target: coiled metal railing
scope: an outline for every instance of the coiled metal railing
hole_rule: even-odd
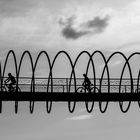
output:
[[[18,102],[21,101],[25,101],[25,100],[30,102],[30,112],[33,113],[34,107],[34,101],[46,101],[46,108],[48,113],[50,113],[52,108],[52,102],[55,101],[67,101],[69,110],[71,113],[74,111],[76,104],[77,101],[85,101],[86,108],[89,113],[93,110],[94,106],[94,102],[97,101],[99,102],[99,108],[102,113],[104,113],[107,109],[108,105],[110,101],[119,101],[120,108],[122,112],[126,113],[129,109],[132,101],[138,101],[139,108],[140,106],[139,85],[140,77],[140,68],[135,80],[136,84],[134,84],[134,79],[133,77],[130,63],[129,63],[132,58],[137,55],[139,56],[140,54],[139,52],[136,52],[127,57],[121,52],[115,52],[111,54],[107,59],[101,51],[96,51],[91,54],[89,52],[85,51],[81,52],[74,61],[73,61],[68,53],[64,51],[61,51],[57,53],[52,62],[51,61],[49,55],[46,51],[42,51],[38,54],[36,59],[33,59],[31,53],[28,51],[24,51],[18,63],[17,64],[17,60],[16,55],[13,50],[10,50],[7,55],[5,60],[4,63],[3,68],[1,65],[2,61],[0,64],[0,79],[1,83],[0,100],[0,112],[2,112],[2,101],[9,101],[14,100],[15,102],[15,111],[17,114],[18,110]],[[93,80],[93,86],[94,88],[98,87],[98,91],[94,90],[94,94],[86,93],[81,93],[81,94],[77,92],[78,85],[77,80],[78,79],[75,72],[75,68],[82,55],[87,55],[89,59],[85,70],[85,73],[87,76],[90,68],[90,65],[92,65],[92,69],[93,77],[90,78]],[[54,86],[55,88],[54,81],[53,70],[57,59],[60,55],[65,55],[68,60],[69,64],[71,67],[71,72],[68,78],[67,85],[66,84],[67,90],[66,94],[61,91],[59,95],[58,92],[54,91]],[[111,89],[111,85],[110,83],[112,78],[111,78],[108,64],[109,64],[110,60],[116,55],[120,55],[124,60],[125,62],[122,69],[121,74],[119,78],[118,91],[114,93],[112,93]],[[49,67],[49,74],[47,78],[47,82],[45,86],[46,87],[45,91],[40,94],[40,92],[36,92],[35,87],[36,89],[36,82],[35,84],[36,79],[35,74],[37,66],[39,62],[39,60],[42,55],[45,55],[47,63]],[[10,94],[4,91],[3,92],[2,86],[3,88],[4,82],[5,72],[7,67],[7,63],[11,55],[12,55],[14,62],[14,66],[16,75],[15,75],[17,83],[16,84],[16,89],[17,89],[15,93]],[[31,67],[31,74],[32,72],[30,79],[30,89],[27,95],[27,92],[20,92],[18,91],[21,68],[23,62],[26,57],[29,57],[29,59]],[[104,63],[103,72],[102,70],[101,77],[97,77],[95,67],[95,63],[93,58],[96,54],[100,55]],[[130,94],[126,93],[122,93],[122,86],[123,76],[126,69],[127,66],[128,68],[129,76],[128,78],[130,82],[129,86],[130,88],[129,93],[132,93]],[[105,92],[102,90],[105,72],[107,73],[107,79],[106,77],[107,85],[107,91]],[[126,109],[123,108],[123,101],[128,101],[128,105]],[[92,104],[90,108],[89,106],[89,101],[91,102],[92,100]],[[105,106],[103,109],[103,102],[105,102]],[[99,82],[97,85],[97,79],[99,78]],[[134,89],[135,86],[135,91]]]

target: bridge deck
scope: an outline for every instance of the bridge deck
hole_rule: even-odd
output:
[[[59,102],[76,101],[109,101],[113,102],[120,101],[140,101],[140,94],[138,93],[93,93],[95,94],[87,93],[68,93],[58,92],[60,93],[52,92],[54,93],[37,92],[33,93],[29,92],[22,92],[18,93],[12,92],[14,93],[4,92],[0,92],[0,101],[52,101]]]

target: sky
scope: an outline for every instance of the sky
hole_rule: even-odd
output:
[[[29,49],[33,50],[40,49],[51,51],[65,50],[69,52],[73,51],[92,50],[115,50],[126,51],[139,50],[139,38],[140,30],[139,32],[140,14],[140,4],[139,0],[126,0],[122,1],[120,0],[116,1],[106,0],[85,0],[70,0],[72,1],[64,0],[59,1],[55,0],[15,0],[0,0],[0,36],[1,48],[8,48],[14,49],[19,48],[22,50]]]
[[[138,0],[68,0],[0,0],[0,59],[3,65],[7,52],[11,49],[15,51],[18,62],[24,50],[29,50],[35,59],[37,55],[41,50],[45,50],[49,55],[52,61],[58,51],[64,50],[69,53],[73,61],[80,52],[85,50],[91,53],[97,50],[102,51],[105,55],[107,57],[116,50],[124,53],[127,56],[132,53],[140,50],[140,1]],[[3,112],[0,116],[0,139],[5,140],[66,140],[75,140],[79,139],[84,140],[89,140],[93,139],[98,140],[125,140],[139,140],[140,136],[139,129],[140,129],[139,122],[139,109],[137,103],[133,104],[132,105],[128,113],[124,114],[119,110],[119,105],[115,103],[110,104],[108,110],[104,115],[99,112],[98,104],[95,105],[95,110],[90,114],[86,112],[84,103],[80,103],[76,107],[75,113],[71,114],[68,112],[67,103],[53,103],[53,108],[51,114],[47,114],[45,110],[45,104],[41,103],[35,103],[35,112],[31,116],[29,113],[28,103],[19,103],[19,112],[16,116],[14,113],[14,103],[7,103],[7,102],[3,104]],[[68,61],[62,57],[59,57],[55,65],[54,73],[54,77],[68,77],[71,71]],[[116,56],[109,62],[110,73],[111,77],[119,77],[121,72],[124,61],[120,56]],[[88,56],[82,56],[75,69],[77,77],[81,77],[85,71],[88,60]],[[47,65],[44,65],[46,62],[44,57],[41,57],[37,68],[36,75],[41,76],[47,76],[49,73]],[[21,76],[27,76],[31,75],[31,69],[29,59],[26,57],[22,65]],[[104,64],[100,56],[94,58],[97,73],[97,77],[100,77]],[[133,72],[133,76],[136,77],[139,69],[139,57],[134,57],[131,62],[131,67]],[[6,71],[8,72],[10,68],[15,76],[12,56],[10,57]]]
[[[137,52],[140,48],[139,46],[140,42],[139,40],[140,32],[139,28],[140,20],[140,4],[139,0],[119,0],[115,1],[109,0],[70,0],[72,1],[64,0],[59,1],[55,0],[12,0],[0,0],[0,51],[1,49],[0,58],[3,64],[5,59],[7,52],[11,49],[15,51],[18,60],[19,60],[24,50],[29,50],[33,56],[38,54],[41,50],[45,50],[49,55],[52,61],[55,56],[59,51],[63,50],[67,52],[71,57],[74,61],[76,57],[80,52],[85,50],[92,53],[96,50],[102,51],[105,55],[106,59],[110,55],[115,51],[119,51],[124,53],[127,56],[133,52]],[[119,66],[123,66],[124,62],[123,58],[118,57],[115,61],[111,60],[110,63],[113,64],[113,68],[117,70],[119,69]],[[67,75],[63,75],[62,70],[63,69],[59,69],[59,64],[63,64],[59,61],[56,67],[57,67],[56,76],[67,77]],[[98,72],[102,70],[104,63],[101,59],[97,59],[97,64],[100,63],[96,67]],[[39,76],[46,70],[42,68],[42,72],[37,72]],[[83,56],[82,60],[87,60],[87,56]],[[83,72],[82,70],[77,76],[80,77]],[[69,66],[68,62],[64,62],[64,67],[68,64]],[[115,77],[119,76],[114,73],[112,75]],[[46,61],[40,61],[44,64]],[[135,58],[138,63],[137,59]]]

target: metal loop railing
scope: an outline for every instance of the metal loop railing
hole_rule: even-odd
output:
[[[113,94],[112,88],[114,86],[117,88],[117,92],[118,94],[122,94],[123,92],[132,94],[136,92],[138,95],[139,91],[140,70],[139,68],[138,73],[136,79],[134,79],[133,74],[132,68],[130,62],[134,56],[138,55],[139,57],[140,53],[138,52],[134,53],[127,57],[122,53],[120,52],[116,52],[112,53],[107,59],[105,56],[101,51],[96,51],[91,54],[89,52],[85,51],[81,52],[74,61],[67,52],[63,51],[58,52],[52,61],[51,61],[50,57],[48,53],[44,51],[42,51],[37,55],[36,59],[34,59],[29,51],[24,51],[20,59],[16,57],[15,51],[11,50],[10,50],[7,55],[3,65],[3,67],[0,62],[0,77],[1,93],[5,94],[2,88],[4,85],[4,81],[6,74],[6,69],[8,69],[7,64],[10,58],[9,58],[11,55],[14,61],[15,75],[17,81],[16,88],[16,93],[19,93],[18,88],[19,87],[25,86],[29,86],[28,91],[23,91],[25,92],[29,92],[33,95],[40,92],[40,90],[37,90],[36,87],[44,87],[42,92],[51,93],[59,92],[54,90],[57,88],[60,88],[62,93],[77,94],[77,88],[82,85],[80,85],[77,80],[78,80],[75,70],[78,63],[83,55],[87,55],[88,59],[85,71],[83,72],[87,75],[89,74],[89,70],[91,70],[93,75],[91,78],[93,83],[93,87],[97,87],[100,94],[104,93],[103,88],[106,88],[106,93],[111,94]],[[65,84],[60,84],[56,85],[55,83],[55,79],[53,71],[55,64],[59,56],[64,56],[64,59],[67,59],[69,63],[68,63],[71,67],[71,72],[69,76],[65,79],[62,78],[62,80],[65,80]],[[122,70],[120,76],[117,80],[118,80],[118,85],[112,85],[111,86],[111,81],[112,79],[110,73],[109,63],[112,58],[117,55],[118,55],[122,57],[122,58],[125,62],[122,68]],[[49,67],[49,71],[48,76],[46,79],[46,83],[41,85],[42,84],[36,84],[36,80],[38,79],[35,74],[40,58],[44,54],[46,58],[46,62],[44,59],[44,66],[45,64]],[[29,80],[28,84],[21,84],[20,82],[21,78],[25,79],[29,77],[21,77],[21,70],[23,62],[26,56],[27,58],[28,56],[31,68],[31,76]],[[101,77],[97,78],[97,74],[94,57],[98,54],[101,58],[103,60],[104,66],[101,75]],[[105,101],[105,107],[103,107],[103,102],[99,100],[99,108],[102,113],[106,112],[108,105],[109,101]],[[75,110],[76,102],[77,101],[73,101],[69,100],[68,103],[68,108],[71,113]],[[124,79],[123,77],[125,72],[126,68],[128,68],[128,72],[129,85],[124,85],[122,84]],[[123,101],[119,101],[120,108],[122,112],[126,113],[129,109],[131,104],[131,100],[130,100],[126,109],[123,108]],[[46,106],[48,114],[49,113],[51,112],[52,105],[52,101],[46,101]],[[89,110],[89,106],[88,102],[86,102],[86,106],[88,113],[92,112],[94,105],[94,99],[92,102],[92,106]],[[34,101],[30,101],[30,112],[33,113],[34,107]],[[15,111],[17,114],[18,108],[18,102],[19,101],[15,100]],[[2,112],[2,100],[0,100],[0,112]],[[106,80],[107,84],[105,85],[103,84],[104,80]],[[107,79],[104,78],[105,72],[106,72]],[[138,103],[140,107],[140,102],[138,99]],[[18,59],[19,61],[16,60]]]

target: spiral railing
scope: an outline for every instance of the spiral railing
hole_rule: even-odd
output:
[[[18,63],[17,58],[15,52],[12,50],[10,50],[7,55],[3,67],[0,62],[0,80],[1,84],[0,97],[0,112],[2,112],[2,101],[15,101],[15,113],[19,112],[18,111],[18,105],[19,101],[29,101],[30,105],[29,106],[31,114],[34,110],[34,101],[46,101],[46,108],[48,113],[50,113],[52,108],[52,102],[64,101],[68,102],[68,108],[71,113],[75,111],[76,102],[81,101],[85,101],[86,109],[90,114],[93,110],[94,106],[94,102],[99,102],[99,108],[102,113],[106,112],[109,102],[113,101],[114,102],[118,101],[120,108],[123,113],[126,113],[129,109],[132,101],[137,101],[140,108],[139,82],[140,80],[140,68],[136,78],[134,79],[130,61],[133,57],[140,54],[139,52],[136,52],[127,57],[121,52],[115,52],[107,58],[105,56],[101,51],[96,51],[91,54],[86,51],[81,52],[74,61],[73,61],[68,53],[64,51],[61,51],[57,53],[52,62],[51,61],[49,55],[46,51],[41,51],[37,56],[35,60],[29,51],[24,51]],[[78,77],[76,75],[75,68],[78,62],[83,55],[87,55],[89,59],[88,60],[85,72],[87,76],[91,68],[94,77],[90,77],[94,84],[93,83],[94,92],[86,92],[81,93],[77,92],[77,88],[80,86],[77,81]],[[67,90],[59,92],[54,90],[56,85],[54,83],[55,79],[53,71],[57,58],[62,55],[66,56],[71,67],[71,71],[70,76],[66,78],[66,85],[61,85],[63,89],[66,88]],[[118,79],[118,90],[113,92],[111,89],[112,88],[111,81],[112,79],[110,75],[110,71],[108,65],[111,59],[116,55],[120,55],[123,58],[125,62],[122,69],[120,77]],[[35,74],[37,66],[39,59],[43,54],[46,58],[46,62],[44,59],[44,64],[47,64],[49,68],[49,74],[46,79],[47,83],[43,85],[45,87],[45,91],[36,91],[36,79],[37,79]],[[10,93],[3,90],[4,82],[4,78],[6,77],[5,73],[9,59],[10,56],[12,56],[14,61],[15,75],[17,83],[16,84],[16,91]],[[20,78],[21,80],[20,74],[22,65],[24,60],[28,55],[31,68],[31,73],[30,82],[28,85],[31,89],[28,91],[18,91],[18,87],[20,86]],[[97,77],[95,66],[94,58],[93,58],[96,54],[100,55],[104,63],[103,72],[102,70],[101,77]],[[128,80],[130,81],[129,87],[129,91],[122,91],[123,83],[124,78],[123,77],[127,66],[129,74]],[[124,108],[124,101],[129,102],[125,110]],[[106,71],[107,76],[105,79],[104,77]],[[106,91],[103,90],[103,87],[106,87]],[[124,85],[126,90],[128,85]],[[106,79],[106,85],[103,84]]]

